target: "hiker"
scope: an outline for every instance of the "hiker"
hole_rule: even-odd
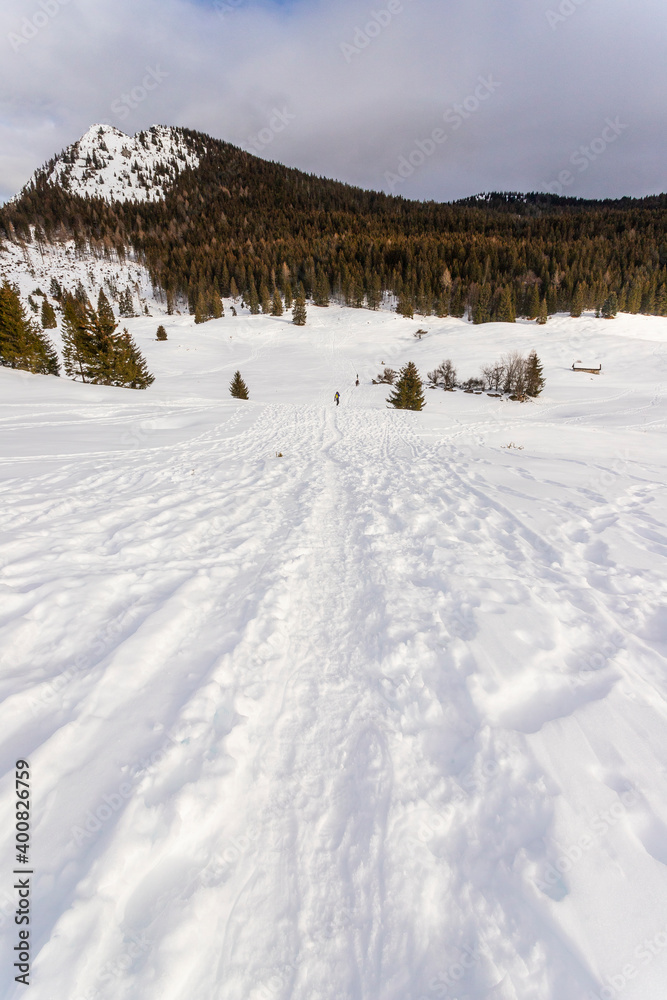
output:
[[[339,392],[336,392],[334,398],[334,400],[337,406],[339,405],[340,400],[340,396]]]

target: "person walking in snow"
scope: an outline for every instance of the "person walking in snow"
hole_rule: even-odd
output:
[[[337,406],[339,405],[340,400],[340,396],[339,392],[336,392],[334,398],[334,400]]]

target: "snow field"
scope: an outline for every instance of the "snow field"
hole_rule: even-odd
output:
[[[665,388],[667,322],[643,317],[474,327],[457,320],[406,321],[393,314],[310,308],[309,325],[297,330],[284,318],[238,316],[195,327],[188,316],[126,321],[157,379],[147,392],[103,388],[0,370],[2,751],[6,771],[23,755],[34,772],[35,962],[31,994],[38,1000],[173,1000],[188,995],[216,1000],[419,1000],[444,997],[466,1000],[662,1000],[667,972],[667,744],[665,740]],[[464,377],[507,350],[535,347],[545,364],[547,390],[531,404],[429,390],[423,414],[387,410],[387,387],[369,384],[381,367],[415,360],[422,374],[449,356]],[[231,400],[226,386],[237,367],[251,388],[249,402]],[[604,364],[602,376],[575,375],[568,368],[578,358]],[[168,342],[154,342],[158,321],[167,328]],[[420,324],[431,331],[420,343],[411,336]],[[3,996],[20,995],[8,977]],[[3,969],[14,942],[7,933]]]

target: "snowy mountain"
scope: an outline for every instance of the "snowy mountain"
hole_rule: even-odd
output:
[[[162,199],[183,169],[198,167],[200,156],[194,152],[182,129],[157,125],[132,137],[109,125],[93,125],[82,138],[65,150],[34,175],[32,183],[39,177],[81,196],[101,197],[108,201],[156,201]]]

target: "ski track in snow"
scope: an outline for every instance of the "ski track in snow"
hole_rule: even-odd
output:
[[[150,410],[99,408],[100,427],[126,427],[123,458],[101,451],[51,453],[45,473],[33,455],[11,460],[27,474],[0,481],[4,521],[0,538],[3,725],[0,743],[6,772],[20,751],[34,772],[35,930],[33,999],[412,1000],[444,996],[468,1000],[583,1000],[631,961],[634,947],[667,927],[655,921],[667,888],[664,587],[656,562],[667,550],[664,519],[655,514],[658,486],[637,469],[623,494],[610,503],[590,483],[551,493],[526,466],[497,486],[490,462],[472,460],[468,441],[486,430],[484,421],[427,435],[418,415],[363,407],[344,389],[340,408],[303,403],[209,407],[193,400]],[[627,1000],[660,1000],[667,951],[622,988]],[[333,333],[325,344],[332,382],[348,386],[355,376]],[[558,865],[605,809],[612,818],[581,861]],[[187,427],[192,431],[168,446],[150,444],[148,431]],[[54,414],[36,405],[32,430],[46,433]],[[616,562],[631,543],[634,561]]]

